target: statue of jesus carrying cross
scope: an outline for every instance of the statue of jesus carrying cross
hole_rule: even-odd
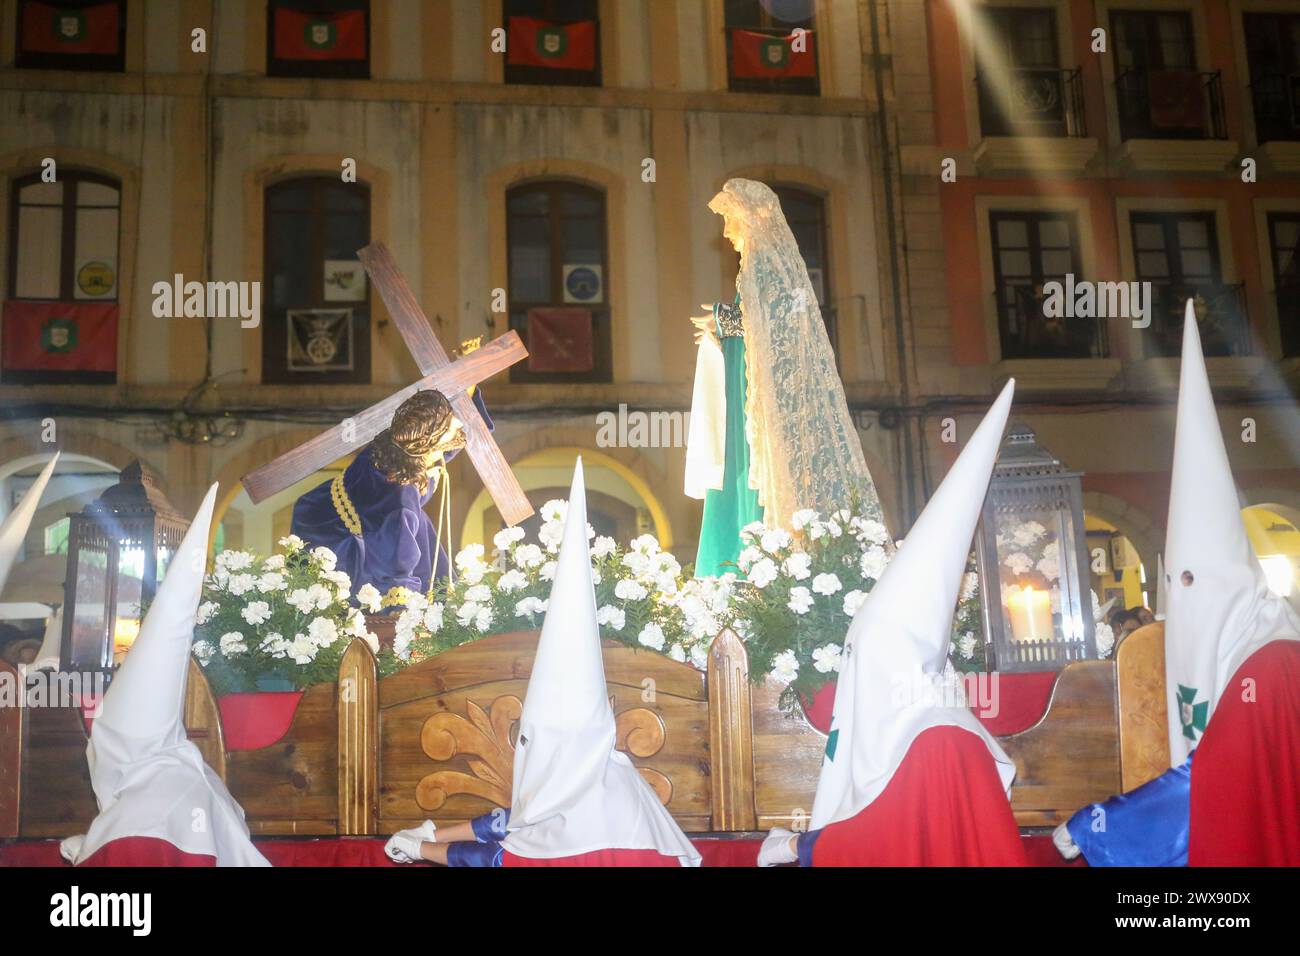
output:
[[[490,434],[492,423],[476,384],[527,356],[523,344],[513,331],[450,362],[385,245],[377,241],[358,253],[424,378],[245,476],[242,483],[255,504],[368,442],[343,474],[303,495],[295,504],[291,530],[310,546],[326,546],[336,553],[339,569],[351,576],[353,596],[367,583],[398,604],[401,588],[426,593],[433,580],[446,576],[450,567],[445,546],[451,532],[446,462],[464,448],[505,520],[514,525],[534,511]],[[422,507],[442,488],[437,527]]]

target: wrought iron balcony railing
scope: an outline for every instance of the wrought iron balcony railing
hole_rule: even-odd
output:
[[[1003,71],[980,73],[976,78],[983,136],[1085,137],[1086,129],[1081,71],[1077,69],[1046,68],[1014,68]]]
[[[1004,282],[994,293],[997,304],[1002,359],[1101,358],[1107,355],[1106,322],[1093,317],[1064,315],[1050,318],[1046,313],[1043,284],[1015,280]]]
[[[1262,143],[1273,141],[1300,141],[1300,74],[1279,74],[1268,74],[1254,81],[1250,86],[1255,120],[1257,142]]]
[[[1244,284],[1229,285],[1218,283],[1153,283],[1151,287],[1151,325],[1142,332],[1147,357],[1176,357],[1181,354],[1182,332],[1186,300],[1192,298],[1197,316],[1204,353],[1208,357],[1229,357],[1251,355],[1251,339],[1244,295]]]
[[[1217,71],[1167,70],[1150,70],[1143,68],[1132,68],[1123,72],[1115,82],[1122,139],[1226,139],[1221,73]]]

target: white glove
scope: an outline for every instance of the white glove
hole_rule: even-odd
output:
[[[78,856],[84,843],[85,835],[75,835],[62,840],[59,846],[60,854],[66,862],[75,865]]]
[[[792,831],[777,827],[772,829],[764,840],[758,856],[757,865],[763,867],[798,862],[798,855],[792,844],[795,835]]]
[[[385,853],[392,861],[400,863],[410,863],[422,860],[421,848],[422,842],[435,842],[435,824],[430,820],[426,820],[420,827],[399,831],[393,835],[385,845]]]
[[[1081,849],[1073,840],[1068,830],[1068,825],[1063,823],[1054,830],[1052,836],[1053,843],[1064,859],[1072,860],[1079,856]]]

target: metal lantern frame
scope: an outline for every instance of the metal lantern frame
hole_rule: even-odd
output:
[[[1056,670],[1073,660],[1097,658],[1082,499],[1082,472],[1072,471],[1038,442],[1032,427],[1015,423],[1004,439],[986,497],[976,538],[977,564],[983,591],[982,614],[987,644],[989,668],[1007,672]],[[1002,608],[1009,602],[997,544],[998,531],[1023,514],[1026,518],[1052,513],[1059,533],[1057,555],[1060,594],[1059,611],[1052,614],[1053,635],[1041,640],[1018,640],[1011,632]]]
[[[77,513],[70,514],[67,568],[61,648],[62,669],[66,671],[111,673],[114,665],[114,644],[123,575],[121,565],[123,552],[134,549],[141,550],[140,607],[146,607],[152,601],[160,578],[159,562],[162,555],[174,555],[190,523],[170,504],[152,471],[136,460],[120,472],[118,482]],[[91,555],[103,555],[102,577],[90,574],[92,563],[82,559]],[[138,623],[143,613],[137,608],[133,617]]]

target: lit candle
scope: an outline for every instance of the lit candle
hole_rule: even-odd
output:
[[[1013,639],[1020,641],[1037,641],[1055,637],[1050,604],[1050,596],[1046,591],[1036,590],[1030,586],[1017,593],[1012,593],[1008,599],[1008,608]]]

